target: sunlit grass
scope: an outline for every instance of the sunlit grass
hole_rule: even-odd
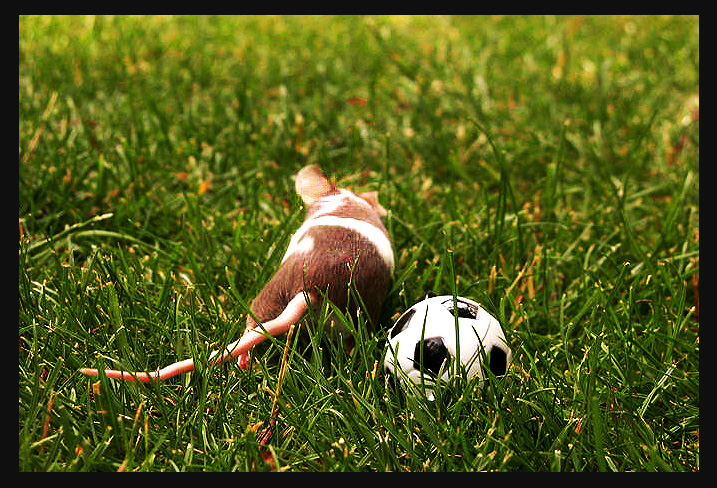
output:
[[[386,470],[699,470],[699,22],[693,17],[30,17],[19,20],[19,469],[24,470],[265,470],[256,439],[269,417],[284,340],[265,346],[251,374],[228,365],[149,386],[80,377],[76,368],[117,365],[148,371],[189,356],[200,358],[241,334],[248,304],[277,267],[290,235],[303,218],[290,176],[305,164],[318,164],[342,185],[379,191],[397,256],[396,280],[383,308],[384,329],[427,290],[458,293],[478,300],[501,320],[513,349],[514,365],[488,396],[479,399],[471,383],[443,391],[433,403],[389,389],[381,370],[384,334],[366,338],[350,358],[324,347],[292,352],[279,398],[280,416],[270,451],[278,470]]]

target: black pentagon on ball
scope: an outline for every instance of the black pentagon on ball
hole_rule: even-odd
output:
[[[402,315],[396,322],[391,330],[390,334],[390,338],[393,338],[405,329],[408,323],[411,318],[415,313],[415,309],[411,308]]]
[[[491,372],[496,376],[500,376],[505,374],[507,369],[507,356],[505,351],[499,347],[492,347],[489,353],[489,367]]]
[[[452,298],[441,303],[450,313],[459,318],[477,319],[478,315],[478,309],[472,304],[468,302],[464,301],[459,298],[456,298],[456,306],[454,311],[454,305]]]
[[[449,354],[447,349],[443,342],[442,338],[438,337],[428,338],[421,342],[417,342],[415,347],[413,359],[414,367],[423,373],[429,372],[437,376],[444,361],[448,358]]]

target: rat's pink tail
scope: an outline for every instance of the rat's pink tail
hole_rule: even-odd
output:
[[[294,297],[279,316],[265,323],[261,326],[246,332],[241,339],[228,345],[220,357],[216,358],[214,364],[219,364],[227,360],[245,354],[253,347],[266,339],[267,335],[276,336],[286,332],[290,326],[297,323],[307,308],[307,296],[302,292]],[[109,378],[146,382],[164,380],[185,372],[194,371],[194,361],[190,358],[173,364],[154,372],[130,372],[114,370],[104,370],[104,374]],[[94,376],[99,376],[99,370],[84,368],[79,370],[83,374]],[[213,351],[209,359],[217,357],[220,351]]]

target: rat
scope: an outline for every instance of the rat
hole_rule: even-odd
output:
[[[325,297],[340,309],[355,314],[359,305],[349,300],[349,285],[355,286],[369,316],[368,325],[377,324],[384,299],[388,291],[394,268],[394,256],[389,235],[380,219],[388,213],[379,203],[377,192],[354,193],[346,189],[336,187],[325,177],[317,165],[305,166],[295,177],[295,190],[306,205],[306,219],[291,238],[287,250],[277,271],[252,302],[245,332],[240,339],[228,345],[223,352],[213,351],[209,357],[215,365],[232,358],[238,358],[239,367],[247,370],[250,350],[269,336],[280,335],[299,322],[309,307],[319,307]],[[148,382],[168,379],[182,373],[194,370],[194,360],[189,358],[153,372],[130,372],[104,369],[104,374],[110,378]],[[352,348],[354,339],[337,321],[333,321],[334,332],[341,335],[347,348]],[[83,368],[79,372],[97,377],[99,370]]]

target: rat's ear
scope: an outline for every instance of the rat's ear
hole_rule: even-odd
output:
[[[371,192],[367,192],[361,193],[357,195],[368,203],[381,218],[387,215],[387,212],[385,208],[381,206],[378,200],[378,191],[373,191]]]
[[[310,165],[305,167],[296,175],[295,184],[296,191],[301,197],[305,204],[310,204],[320,198],[336,192],[336,188],[326,179],[318,166],[314,165]]]

